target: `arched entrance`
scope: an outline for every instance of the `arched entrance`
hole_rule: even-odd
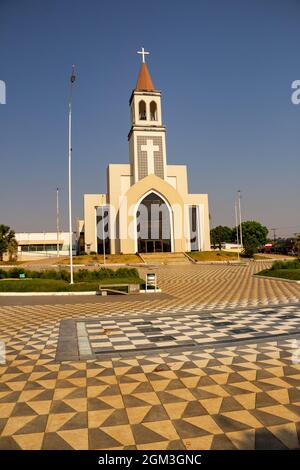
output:
[[[136,215],[137,227],[137,244],[138,252],[144,253],[163,252],[168,252],[172,251],[171,234],[171,229],[170,210],[167,204],[159,195],[154,192],[150,192],[139,204]]]

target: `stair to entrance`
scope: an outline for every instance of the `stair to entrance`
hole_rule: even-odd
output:
[[[148,264],[159,264],[174,265],[178,264],[183,265],[187,265],[191,264],[191,261],[186,257],[184,253],[180,252],[176,253],[163,252],[163,253],[154,252],[156,253],[141,253],[140,255],[144,261]]]

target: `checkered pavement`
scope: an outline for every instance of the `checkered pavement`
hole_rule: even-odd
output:
[[[229,343],[244,340],[300,334],[300,304],[294,305],[220,311],[194,313],[195,309],[191,307],[185,314],[175,314],[171,312],[157,316],[144,316],[128,318],[110,318],[105,317],[78,323],[79,326],[83,327],[91,348],[94,354],[117,352],[145,350],[189,346],[203,346],[218,343]]]
[[[1,368],[0,397],[0,449],[111,449],[115,450],[134,449],[290,449],[299,448],[300,422],[300,365],[292,362],[295,350],[291,339],[280,342],[271,341],[260,344],[233,346],[220,350],[211,348],[191,353],[170,354],[138,355],[134,358],[124,358],[56,363],[50,358],[45,356],[37,360],[29,357]]]
[[[6,360],[0,367],[0,449],[202,449],[298,449],[300,433],[300,350],[295,338],[298,327],[299,313],[297,303],[300,297],[300,285],[252,277],[257,267],[188,266],[158,269],[159,284],[168,296],[139,301],[127,296],[119,300],[102,299],[93,303],[88,301],[68,303],[0,306],[0,338],[6,345]],[[159,342],[151,352],[140,349],[127,353],[101,354],[86,360],[56,361],[61,324],[65,321],[88,323],[107,321],[122,321],[129,322],[128,328],[132,328],[132,319],[145,321],[144,326],[160,328],[164,332],[170,331],[191,337],[193,342],[199,333],[205,341],[197,343],[196,347],[182,346],[165,351]],[[236,327],[254,328],[236,342],[238,333],[229,333]],[[161,320],[163,324],[153,324],[154,320]],[[195,326],[201,330],[193,335]],[[144,339],[149,339],[148,333],[144,332]],[[229,343],[221,343],[225,336]],[[194,316],[200,320],[197,327]],[[212,336],[219,332],[221,336]]]

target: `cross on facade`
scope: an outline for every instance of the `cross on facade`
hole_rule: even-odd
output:
[[[153,173],[154,175],[154,153],[155,151],[159,151],[159,146],[157,145],[153,145],[153,140],[147,139],[147,145],[142,145],[141,148],[142,151],[146,151],[147,153],[148,175]]]
[[[142,46],[141,51],[137,51],[137,53],[142,55],[142,62],[145,63],[145,55],[149,55],[150,53],[151,52],[147,52],[144,50],[144,46],[143,48]]]

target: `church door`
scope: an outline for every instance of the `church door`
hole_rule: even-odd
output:
[[[138,252],[144,253],[159,252],[171,252],[171,229],[169,208],[162,198],[155,193],[152,192],[143,199],[140,204],[137,211],[137,232]]]

